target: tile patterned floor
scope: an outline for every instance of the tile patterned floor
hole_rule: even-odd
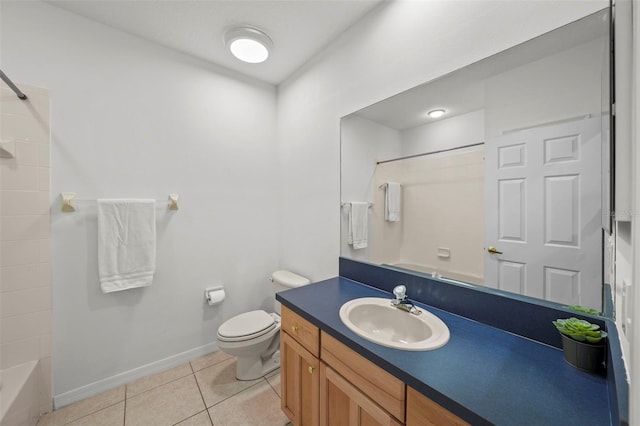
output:
[[[255,381],[239,381],[235,379],[235,359],[221,352],[215,352],[189,362],[67,406],[41,417],[37,426],[176,426],[285,426],[289,421],[280,409],[280,377],[279,370]]]

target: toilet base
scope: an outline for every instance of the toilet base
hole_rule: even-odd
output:
[[[241,381],[249,381],[258,379],[275,370],[280,367],[280,355],[279,351],[276,351],[265,359],[258,357],[245,357],[237,356],[236,378]]]

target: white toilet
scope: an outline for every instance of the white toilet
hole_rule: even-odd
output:
[[[224,322],[218,329],[217,338],[217,347],[223,352],[237,357],[236,378],[240,380],[253,380],[261,377],[279,367],[280,363],[279,345],[280,317],[280,303],[276,301],[274,296],[274,313],[268,313],[262,310],[257,310],[237,315]],[[309,284],[308,279],[288,271],[276,271],[272,275],[274,293],[291,288]]]

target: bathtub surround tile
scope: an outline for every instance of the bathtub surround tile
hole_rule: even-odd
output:
[[[39,186],[38,185],[39,167],[33,166],[13,166],[3,164],[0,168],[0,189],[7,190],[38,190]]]
[[[4,292],[20,290],[30,288],[41,287],[50,285],[50,276],[47,270],[45,274],[44,268],[37,264],[31,264],[9,266],[0,268],[0,292]]]
[[[224,401],[209,408],[209,413],[214,424],[218,424],[228,426],[242,426],[246,425],[261,426],[273,426],[280,425],[284,426],[289,420],[280,409],[280,400],[272,388],[266,381],[262,380],[261,382],[240,393],[233,398]]]
[[[2,319],[0,323],[0,367],[4,369],[33,360],[39,360],[38,386],[39,392],[30,402],[29,409],[39,413],[52,409],[51,344],[51,302],[50,239],[51,233],[49,199],[50,188],[49,103],[48,90],[21,85],[29,97],[28,101],[19,100],[10,91],[2,90],[0,110],[0,136],[3,141],[7,140],[15,142],[15,158],[0,159],[0,290],[1,296],[0,307]]]
[[[32,313],[17,315],[2,318],[0,325],[0,344],[5,344],[21,340],[51,333],[51,311],[47,310]]]
[[[36,166],[40,166],[40,160],[39,143],[36,143],[24,141],[17,141],[16,144],[15,158],[18,165]]]
[[[117,388],[107,391],[95,396],[64,407],[52,413],[53,426],[61,426],[80,419],[84,417],[124,401],[125,399],[125,387],[124,385]]]
[[[51,259],[51,239],[43,239],[38,241],[38,263],[50,263]]]
[[[221,351],[216,351],[190,361],[193,371],[196,372],[210,366],[214,365],[231,358],[231,356]]]
[[[1,317],[6,318],[17,315],[25,314],[50,310],[51,306],[51,290],[49,286],[2,293],[1,303]]]
[[[176,426],[213,426],[209,416],[208,412],[206,410],[199,413],[177,424]]]
[[[38,359],[40,351],[39,337],[35,337],[0,345],[0,352],[2,355],[0,358],[0,369],[6,369],[21,364],[30,360],[34,360]]]
[[[51,357],[52,353],[52,334],[50,333],[39,336],[39,351],[41,359],[44,358]]]
[[[28,215],[34,215],[47,214],[47,210],[41,210],[41,196],[42,192],[34,190],[30,191],[6,190],[2,190],[2,202],[0,206],[0,215],[5,216]]]
[[[191,375],[174,381],[127,399],[125,423],[129,426],[145,426],[152,425],[156,426],[167,425],[173,425],[182,420],[201,412],[205,407],[194,376]]]
[[[181,365],[141,379],[135,381],[127,385],[127,389],[126,393],[128,399],[136,395],[154,388],[168,383],[178,379],[189,375],[193,373],[189,363],[186,363]]]
[[[235,379],[236,363],[236,359],[230,359],[198,371],[195,375],[207,408],[224,400],[244,390],[262,380],[262,378],[251,381],[239,381]]]
[[[50,356],[40,358],[40,378],[41,388],[39,406],[39,413],[46,413],[51,412],[53,408],[52,393],[52,360]]]
[[[38,167],[38,185],[37,189],[41,191],[48,191],[50,187],[51,173],[51,169],[48,167]]]
[[[0,267],[7,267],[32,264],[38,263],[39,259],[39,240],[23,240],[21,241],[0,241]]]
[[[2,140],[12,139],[24,141],[43,143],[47,143],[49,139],[49,131],[47,123],[37,117],[27,116],[28,115],[7,114],[3,112],[0,116],[0,129]]]
[[[42,143],[38,144],[39,148],[39,152],[38,165],[42,167],[50,167],[51,163],[50,158],[50,148],[48,144],[45,144]]]
[[[2,228],[2,241],[27,240],[49,239],[50,235],[50,219],[48,214],[44,215],[30,215],[8,216],[4,216],[0,218],[0,225]]]

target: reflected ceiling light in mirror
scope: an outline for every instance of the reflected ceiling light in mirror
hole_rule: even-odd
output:
[[[438,118],[443,116],[446,112],[446,110],[442,109],[435,109],[428,112],[427,115],[432,118]]]
[[[228,30],[225,34],[225,45],[234,56],[240,60],[249,63],[259,63],[263,62],[268,58],[273,46],[272,40],[262,31],[254,27],[244,26],[242,27],[235,27]]]

